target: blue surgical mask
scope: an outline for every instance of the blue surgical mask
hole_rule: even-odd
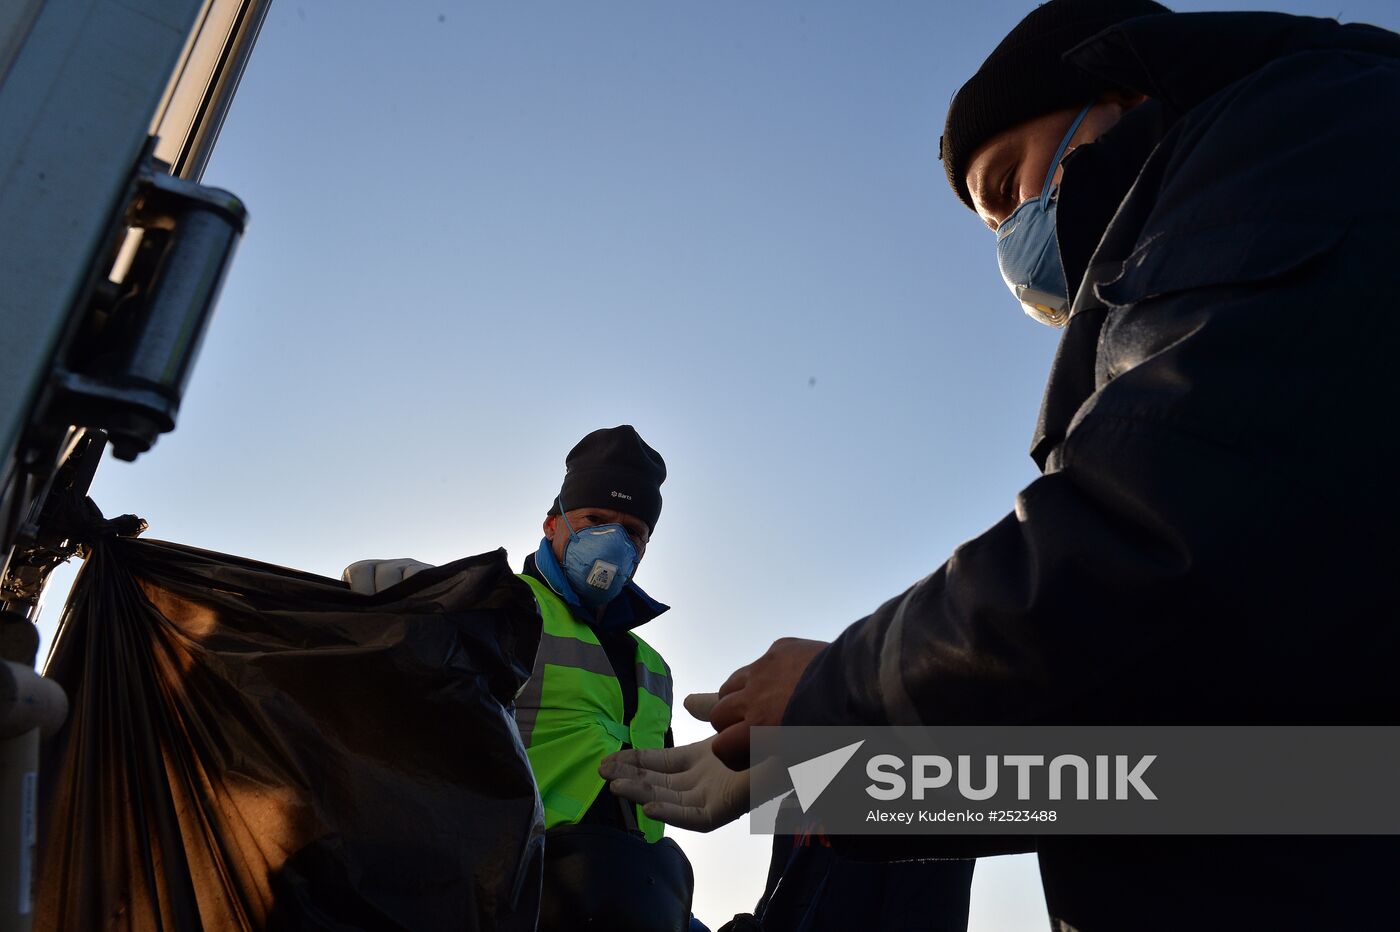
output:
[[[1027,314],[1038,322],[1057,328],[1064,327],[1068,319],[1070,300],[1058,244],[1056,222],[1057,189],[1052,186],[1054,175],[1071,139],[1090,109],[1091,104],[1082,110],[1074,120],[1051,161],[1040,196],[1022,203],[997,229],[997,247],[998,263],[1004,280]]]
[[[627,531],[621,524],[608,524],[586,527],[575,531],[570,525],[561,505],[560,516],[569,532],[569,538],[564,551],[563,569],[568,582],[582,604],[591,608],[600,607],[620,595],[636,568],[638,553]]]

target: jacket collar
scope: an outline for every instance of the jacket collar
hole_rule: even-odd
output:
[[[1129,88],[1156,99],[1179,116],[1223,88],[1286,55],[1304,51],[1351,50],[1400,58],[1400,35],[1365,24],[1341,24],[1334,20],[1266,12],[1162,13],[1126,20],[1099,33],[1069,51],[1064,58],[1081,69],[1116,86]]]
[[[1058,213],[1060,248],[1068,282],[1079,285],[1068,325],[1059,344],[1031,447],[1031,457],[1043,471],[1064,439],[1075,414],[1096,389],[1095,360],[1105,310],[1093,295],[1092,283],[1102,268],[1119,269],[1146,217],[1124,215],[1125,199],[1154,147],[1181,117],[1212,95],[1286,55],[1304,51],[1349,50],[1400,58],[1400,36],[1371,26],[1273,13],[1172,13],[1129,19],[1096,35],[1065,54],[1068,61],[1114,85],[1141,92],[1153,99],[1131,112],[1101,140],[1073,151],[1066,159]],[[1105,235],[1110,226],[1124,242],[1109,242]],[[1142,201],[1136,207],[1149,210],[1152,201]]]
[[[602,622],[608,631],[630,630],[645,624],[668,610],[669,606],[652,598],[633,582],[629,581],[621,595],[606,605]],[[581,622],[591,627],[598,627],[598,621],[591,612],[582,606],[564,576],[546,542],[542,542],[540,551],[527,557],[522,572],[545,583],[569,608],[572,615]]]

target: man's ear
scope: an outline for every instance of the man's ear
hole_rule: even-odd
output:
[[[555,533],[557,522],[557,516],[553,515],[547,515],[543,522],[543,530],[545,538],[552,542]]]
[[[1125,113],[1149,99],[1146,95],[1138,92],[1124,89],[1111,89],[1101,94],[1100,101],[1110,102],[1118,105],[1122,112]]]

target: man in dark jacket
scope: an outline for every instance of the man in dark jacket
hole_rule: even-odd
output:
[[[1044,474],[1019,494],[1013,513],[956,551],[946,564],[826,645],[786,638],[726,682],[712,711],[715,755],[742,768],[753,724],[1247,723],[1391,723],[1400,705],[1400,615],[1394,593],[1400,501],[1391,492],[1400,386],[1389,374],[1400,343],[1399,188],[1393,181],[1400,144],[1400,36],[1372,27],[1269,13],[1173,14],[1146,0],[1055,0],[1028,15],[952,101],[941,152],[953,190],[998,231],[1002,274],[1035,318],[1064,328],[1031,451]],[[1389,892],[1400,869],[1400,845],[1388,838],[1106,838],[1055,836],[1038,841],[1049,911],[1063,929],[1252,928],[1374,928],[1395,923]]]

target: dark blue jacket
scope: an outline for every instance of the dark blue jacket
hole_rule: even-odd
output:
[[[966,932],[974,860],[868,861],[843,857],[821,837],[781,835],[775,837],[767,891],[754,914],[764,932],[850,932],[854,930],[906,930],[910,932]]]
[[[1395,492],[1400,343],[1400,37],[1384,30],[1279,14],[1205,13],[1144,17],[1115,26],[1069,53],[1076,66],[1151,97],[1097,144],[1081,147],[1066,160],[1058,213],[1067,280],[1079,287],[1049,380],[1032,453],[1044,474],[1019,494],[1014,511],[928,577],[850,628],[812,664],[788,706],[787,723],[1394,723],[1400,711],[1400,614],[1395,583],[1400,557],[1400,498]],[[1398,845],[1389,839],[1110,839],[1046,837],[1038,845],[1051,914],[1078,929],[1371,927],[1393,913],[1387,878],[1400,875]]]

